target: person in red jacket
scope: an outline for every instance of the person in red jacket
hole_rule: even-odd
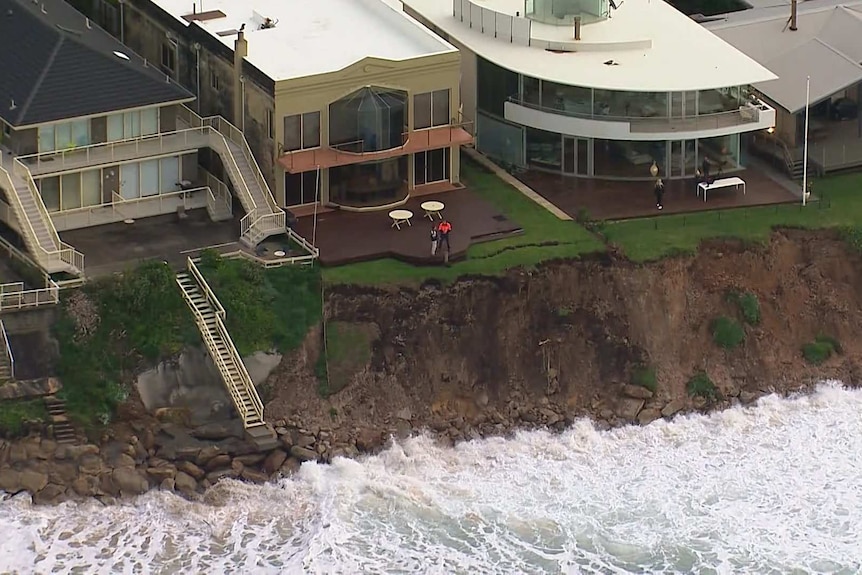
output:
[[[443,252],[445,261],[448,261],[449,252],[450,250],[449,235],[452,229],[452,225],[448,220],[444,219],[438,224],[438,248]],[[443,249],[445,244],[445,250]]]

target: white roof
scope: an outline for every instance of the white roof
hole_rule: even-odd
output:
[[[799,4],[796,31],[789,30],[788,22],[790,13],[790,6],[783,6],[749,10],[725,15],[722,19],[706,23],[706,27],[766,66],[778,75],[780,79],[754,84],[760,91],[790,112],[796,112],[804,108],[807,76],[811,78],[810,103],[815,103],[862,80],[862,0],[814,0]]]
[[[776,78],[770,71],[661,0],[627,0],[617,3],[618,9],[613,11],[610,19],[582,26],[581,42],[592,44],[590,51],[555,53],[539,47],[501,41],[476,29],[471,29],[453,16],[452,0],[402,0],[405,4],[470,50],[482,57],[512,71],[564,84],[602,89],[650,92],[697,90],[750,84]],[[572,42],[572,27],[544,24],[532,21],[531,32],[532,39]],[[473,0],[483,7],[512,16],[524,12],[524,0]],[[650,47],[624,49],[620,44],[639,43]],[[618,62],[615,66],[604,65],[609,59]]]
[[[152,0],[160,7],[185,25],[197,25],[233,50],[239,28],[243,25],[248,45],[247,61],[275,81],[291,79],[341,70],[367,57],[398,61],[457,50],[398,9],[381,0]],[[268,19],[276,25],[265,29],[260,28]],[[193,4],[197,13],[196,18],[191,15]]]

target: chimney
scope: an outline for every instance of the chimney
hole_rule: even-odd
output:
[[[792,32],[797,30],[797,0],[791,0],[791,11],[790,24],[789,28]]]
[[[244,36],[244,32],[241,28],[238,33],[235,43],[234,56],[234,99],[233,122],[235,126],[241,128],[243,124],[243,116],[244,112],[243,107],[244,97],[243,93],[244,87],[242,79],[243,77],[243,63],[248,51],[248,43]]]
[[[581,17],[576,15],[573,19],[574,33],[574,40],[581,40]]]

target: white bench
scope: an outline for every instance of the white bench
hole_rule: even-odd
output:
[[[707,191],[712,190],[729,187],[735,187],[737,190],[741,185],[744,195],[745,193],[745,181],[738,177],[731,177],[729,178],[718,179],[710,183],[702,182],[698,184],[698,197],[702,191],[703,193],[704,202],[707,202]]]

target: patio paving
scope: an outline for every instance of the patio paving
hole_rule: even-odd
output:
[[[663,201],[663,209],[660,213],[656,208],[652,181],[616,181],[579,178],[531,170],[516,177],[572,217],[577,217],[580,211],[585,209],[591,219],[626,219],[663,214],[673,214],[739,207],[767,205],[799,202],[800,196],[791,192],[792,182],[782,180],[781,175],[768,173],[765,169],[748,169],[721,177],[738,176],[746,182],[746,193],[730,188],[709,191],[707,203],[698,194],[695,179],[675,180],[664,180],[665,190]]]
[[[239,219],[215,222],[210,219],[205,208],[186,211],[188,217],[182,221],[174,214],[138,219],[132,224],[116,223],[60,232],[61,239],[85,254],[85,272],[88,277],[97,277],[123,271],[140,262],[157,258],[169,262],[172,266],[183,267],[188,252],[211,246],[225,244],[235,244],[240,234]]]
[[[388,257],[415,264],[440,264],[443,256],[432,257],[430,251],[430,231],[432,224],[420,207],[422,202],[435,200],[445,203],[444,217],[452,223],[450,261],[463,258],[471,244],[516,234],[522,231],[518,224],[510,220],[490,203],[465,188],[438,194],[426,195],[411,200],[399,208],[413,211],[412,226],[402,225],[400,230],[394,228],[386,210],[369,212],[328,211],[317,215],[316,244],[320,251],[320,264],[327,266],[339,265]],[[303,216],[298,219],[296,231],[309,241],[314,235],[314,216]]]

